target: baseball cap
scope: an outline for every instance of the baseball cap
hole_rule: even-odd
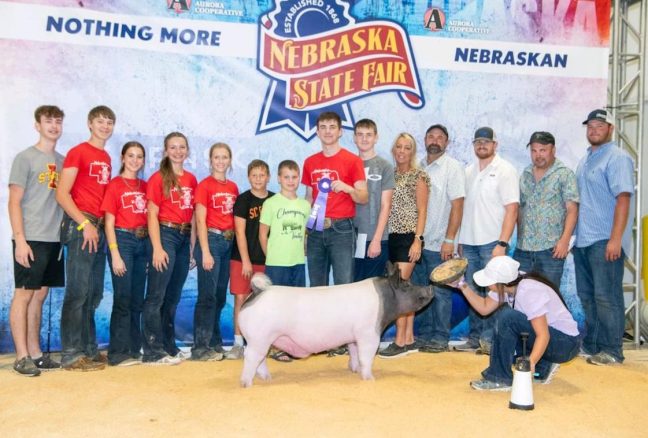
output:
[[[539,143],[545,145],[550,144],[555,145],[555,138],[551,133],[543,131],[536,131],[531,135],[528,145],[529,147],[531,143]]]
[[[480,286],[485,287],[498,283],[510,283],[518,277],[520,263],[508,256],[498,256],[492,258],[482,270],[475,272],[473,278],[476,284]]]
[[[596,120],[608,123],[609,124],[613,124],[613,120],[611,116],[606,109],[597,109],[592,111],[588,114],[587,119],[581,124],[585,125],[592,120]]]
[[[481,127],[475,131],[474,138],[473,142],[474,141],[482,139],[485,139],[491,141],[496,141],[496,137],[494,132],[492,128],[488,127]]]

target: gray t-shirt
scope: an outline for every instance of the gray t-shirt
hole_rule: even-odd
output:
[[[388,161],[379,156],[363,161],[368,188],[369,199],[367,204],[356,204],[356,215],[354,219],[354,224],[359,233],[367,234],[367,241],[369,242],[375,232],[381,205],[382,191],[394,189],[395,184],[394,179],[394,168]],[[381,240],[387,240],[388,236],[388,227],[386,227]]]
[[[9,185],[16,184],[24,189],[24,194],[21,203],[25,236],[27,241],[54,242],[59,241],[59,230],[63,212],[55,198],[55,192],[63,162],[64,156],[57,152],[47,154],[32,146],[19,153],[13,161],[9,178]]]

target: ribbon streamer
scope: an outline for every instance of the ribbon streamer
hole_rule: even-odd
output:
[[[316,231],[323,231],[326,211],[326,206],[328,195],[331,189],[331,180],[328,178],[321,178],[318,183],[318,194],[314,204],[313,204],[307,224],[307,228],[311,229],[315,226]]]

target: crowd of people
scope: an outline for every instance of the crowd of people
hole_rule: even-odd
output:
[[[533,132],[528,143],[531,161],[520,176],[514,166],[497,153],[498,139],[492,127],[477,128],[473,140],[475,161],[466,168],[447,153],[451,138],[445,125],[430,125],[424,136],[425,157],[418,163],[416,136],[403,131],[393,141],[390,160],[377,155],[378,129],[371,119],[358,120],[353,129],[357,154],[341,147],[342,123],[338,113],[322,112],[316,121],[321,150],[307,158],[301,168],[294,160],[282,160],[277,169],[279,193],[267,189],[272,173],[266,162],[256,159],[248,164],[249,190],[242,192],[228,176],[232,165],[232,148],[217,142],[209,150],[210,175],[199,182],[184,166],[190,150],[187,136],[176,131],[164,138],[164,155],[158,170],[146,182],[140,178],[146,154],[143,145],[133,140],[122,146],[119,175],[111,179],[112,162],[105,148],[117,118],[109,107],[97,106],[88,113],[89,140],[72,148],[65,157],[56,152],[65,114],[57,106],[41,106],[34,111],[38,143],[15,156],[9,180],[9,214],[13,232],[15,287],[9,318],[16,351],[15,371],[29,377],[54,368],[83,371],[140,364],[175,365],[185,359],[207,361],[242,358],[246,345],[236,322],[242,305],[249,295],[252,274],[264,271],[276,285],[299,286],[315,286],[350,283],[383,274],[388,261],[397,266],[403,279],[428,286],[431,270],[458,253],[469,260],[465,278],[446,285],[434,284],[435,298],[422,312],[398,317],[395,340],[377,354],[383,358],[395,358],[415,352],[438,353],[449,351],[453,291],[462,293],[470,305],[468,340],[452,349],[490,354],[490,365],[471,386],[481,390],[510,390],[513,357],[520,354],[519,333],[529,331],[530,362],[540,381],[549,382],[560,364],[581,353],[593,365],[609,365],[623,362],[624,305],[622,288],[623,260],[630,244],[629,218],[634,190],[634,163],[612,140],[614,126],[606,110],[593,110],[584,121],[589,149],[574,172],[556,157],[556,140],[550,132]],[[42,305],[49,288],[66,286],[61,316],[61,364],[41,352],[39,336]],[[176,346],[175,314],[189,270],[195,265],[198,271],[198,294],[194,315],[194,337],[190,355]],[[577,291],[585,313],[585,329],[580,333],[559,292],[564,262],[570,250],[574,254]],[[106,261],[111,265],[113,304],[107,355],[98,350],[94,314],[102,299]],[[228,287],[234,296],[234,346],[225,351],[219,325]],[[292,361],[286,352],[275,350],[269,354],[278,361]],[[509,243],[517,226],[517,246],[509,258]],[[305,200],[297,195],[301,182],[306,188]],[[343,345],[328,355],[346,354]]]

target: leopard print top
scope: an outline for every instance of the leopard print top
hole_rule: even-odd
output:
[[[418,168],[414,168],[404,173],[395,172],[395,189],[393,194],[392,203],[388,224],[390,233],[395,233],[399,234],[412,233],[416,231],[418,212],[416,204],[416,190],[417,180],[422,179],[430,190],[430,180],[428,174],[423,170]]]

